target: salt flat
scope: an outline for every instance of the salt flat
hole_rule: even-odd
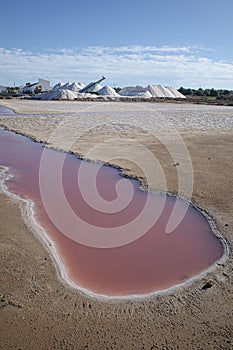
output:
[[[151,171],[150,157],[140,170],[140,160],[145,158],[145,151],[149,149],[161,165],[166,182],[166,191],[180,193],[179,185],[182,177],[184,185],[182,194],[186,197],[190,176],[193,180],[191,197],[193,202],[208,212],[213,219],[218,229],[228,242],[230,253],[226,262],[195,281],[191,284],[167,294],[152,296],[144,300],[120,301],[115,302],[95,300],[69,288],[61,282],[51,258],[45,249],[22,220],[18,204],[1,194],[1,204],[0,208],[2,224],[0,231],[3,256],[1,263],[3,270],[1,279],[3,299],[10,304],[20,305],[24,307],[6,306],[1,312],[6,343],[9,338],[13,348],[20,342],[22,348],[35,326],[38,349],[43,339],[49,349],[55,344],[59,346],[66,343],[69,348],[83,348],[87,346],[92,349],[111,347],[119,349],[139,349],[138,344],[146,349],[178,348],[187,349],[204,347],[209,350],[218,347],[225,349],[231,348],[231,320],[230,309],[232,302],[231,286],[233,265],[232,256],[232,235],[233,159],[233,107],[164,103],[88,102],[8,100],[0,103],[22,115],[2,116],[0,123],[9,129],[29,136],[36,140],[48,141],[50,147],[65,149],[94,160],[103,160],[121,167],[126,174],[139,177],[146,182],[145,173],[154,179],[150,185],[153,189],[161,190],[160,185]],[[180,141],[180,136],[188,152],[184,158],[183,148],[176,148]],[[211,288],[202,289],[206,282],[210,282]],[[192,167],[188,168],[187,157],[190,156]],[[137,150],[135,158],[131,161],[130,157]],[[136,143],[144,146],[140,149],[136,148]],[[20,325],[24,316],[24,328]]]

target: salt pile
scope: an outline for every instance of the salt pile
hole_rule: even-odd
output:
[[[36,97],[45,100],[58,99],[62,99],[73,100],[79,98],[92,98],[100,96],[117,97],[125,97],[148,98],[185,98],[185,96],[183,95],[174,88],[166,86],[157,85],[153,84],[146,87],[138,86],[130,86],[122,88],[118,93],[111,87],[107,85],[103,87],[97,82],[92,82],[85,86],[81,83],[71,82],[64,83],[58,82],[53,88],[53,90]]]
[[[53,90],[56,90],[62,88],[60,87],[64,85],[64,84],[60,82],[56,84],[53,88]]]
[[[180,93],[174,88],[168,87],[164,87],[160,85],[148,85],[148,89],[151,94],[153,97],[162,98],[185,98],[185,96]]]
[[[119,95],[123,97],[123,96],[134,97],[149,98],[153,97],[160,98],[185,98],[185,96],[180,93],[175,89],[170,87],[166,87],[159,85],[149,85],[145,88],[141,86],[137,86],[135,87],[131,86],[123,88],[120,90]]]
[[[84,84],[80,83],[73,82],[73,83],[68,82],[64,84],[64,83],[59,82],[54,86],[52,91],[50,91],[47,93],[40,95],[40,99],[45,100],[54,100],[58,99],[67,100],[73,100],[79,97],[89,97],[89,95],[87,94],[79,94],[79,92],[84,86]]]
[[[57,89],[50,91],[47,93],[41,95],[40,98],[42,100],[53,100],[58,99],[73,100],[78,97],[78,96],[77,92],[66,89],[57,88]]]
[[[119,97],[119,95],[112,87],[108,86],[104,86],[103,88],[98,91],[98,95],[113,97]]]
[[[53,89],[54,90],[61,89],[65,90],[69,90],[78,92],[80,90],[84,87],[84,84],[80,83],[73,82],[73,83],[68,82],[64,84],[63,83],[59,83],[54,86]]]
[[[134,96],[138,96],[143,93],[146,93],[147,91],[147,89],[142,87],[143,86],[138,86],[134,87],[130,86],[129,87],[125,87],[123,88],[119,91],[119,95],[124,96],[129,96],[133,97]]]
[[[164,87],[163,87],[160,85],[149,85],[148,88],[153,97],[174,97],[169,91],[169,90]]]
[[[146,91],[141,93],[140,94],[139,92],[138,97],[145,98],[151,98],[152,96],[150,92],[151,91]]]
[[[186,98],[186,97],[174,88],[173,87],[169,87],[170,91],[172,91],[176,97],[177,98]]]
[[[78,83],[74,82],[70,84],[65,88],[72,91],[77,91],[77,92],[84,87],[84,84],[80,83]]]

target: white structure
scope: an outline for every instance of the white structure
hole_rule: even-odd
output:
[[[39,79],[37,83],[29,84],[20,89],[20,93],[23,94],[33,94],[37,91],[39,92],[43,92],[50,91],[51,89],[50,82],[46,80],[42,79]]]
[[[0,84],[0,93],[3,92],[5,92],[7,90],[5,86],[1,86]]]

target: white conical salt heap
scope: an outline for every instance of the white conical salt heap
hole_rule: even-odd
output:
[[[179,92],[174,88],[166,86],[167,87],[164,87],[160,85],[155,85],[151,84],[153,85],[148,85],[148,89],[153,97],[161,98],[159,97],[166,98],[187,98]]]
[[[101,89],[98,91],[98,95],[101,95],[113,97],[119,97],[119,95],[112,87],[105,85],[107,86],[105,86]]]
[[[64,84],[60,82],[61,83],[56,84],[53,88],[53,90],[61,89],[66,90],[76,91],[77,92],[84,87],[84,84],[75,82],[72,83],[68,82]]]
[[[72,82],[74,83],[72,83],[66,88],[72,91],[78,91],[84,87],[84,84],[80,83]]]
[[[65,85],[61,82],[57,83],[53,88],[53,90],[56,90],[61,88],[61,86]]]
[[[171,87],[169,87],[169,90],[173,93],[175,98],[187,98],[177,90],[175,88]]]

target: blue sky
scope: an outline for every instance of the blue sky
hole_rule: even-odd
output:
[[[85,83],[97,79],[102,75],[107,75],[106,84],[120,86],[155,83],[166,85],[193,87],[212,87],[233,89],[233,28],[232,24],[233,16],[233,0],[197,0],[193,1],[175,0],[149,0],[145,1],[101,0],[96,1],[62,0],[19,1],[12,0],[2,2],[0,16],[0,85],[24,84],[28,81],[36,81],[39,77],[49,79],[53,85],[59,81],[81,81]]]

